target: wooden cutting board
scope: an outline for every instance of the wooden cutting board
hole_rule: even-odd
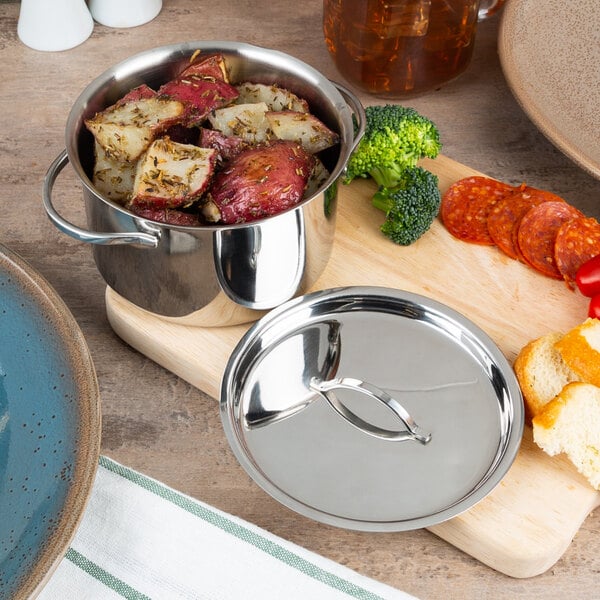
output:
[[[472,245],[454,239],[437,219],[428,233],[412,246],[402,247],[392,244],[378,231],[383,215],[371,206],[369,199],[375,189],[372,181],[362,180],[340,187],[336,235],[331,261],[313,289],[352,285],[378,285],[397,288],[429,296],[461,312],[489,334],[511,363],[525,343],[550,331],[565,331],[584,320],[587,310],[587,299],[567,289],[563,283],[540,275],[524,265],[505,256],[497,248]],[[521,448],[515,462],[501,483],[482,501],[465,513],[429,529],[440,537],[493,568],[514,577],[530,577],[544,572],[561,557],[586,517],[600,502],[600,493],[591,488],[563,456],[550,458],[534,445],[530,429],[526,428]],[[213,397],[218,399],[221,378],[230,354],[249,326],[245,325],[213,328],[193,326],[193,317],[177,321],[167,320],[141,310],[107,288],[106,300],[108,317],[115,332],[131,346]],[[459,178],[479,173],[445,157],[441,156],[423,165],[439,176],[442,191]]]

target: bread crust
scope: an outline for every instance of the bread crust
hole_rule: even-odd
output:
[[[513,367],[523,394],[526,422],[530,425],[533,418],[542,410],[544,406],[560,393],[563,387],[570,382],[580,380],[579,376],[566,365],[556,347],[556,343],[564,336],[558,332],[552,332],[527,343],[522,349],[515,360]]]
[[[556,342],[555,347],[560,353],[564,362],[584,381],[600,387],[600,346],[594,347],[594,337],[600,342],[600,320],[589,318],[580,325],[572,329]]]
[[[531,341],[522,348],[513,365],[523,396],[527,422],[532,425],[534,442],[547,454],[551,456],[564,453],[575,467],[595,489],[600,489],[600,320],[590,318],[564,334],[553,332]]]

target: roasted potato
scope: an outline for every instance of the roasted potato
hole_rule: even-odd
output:
[[[279,87],[275,85],[268,85],[256,83],[245,82],[236,86],[239,94],[238,98],[235,102],[239,104],[259,103],[264,102],[270,111],[275,111],[290,110],[308,113],[309,111],[308,103],[290,91]]]
[[[230,159],[241,150],[249,145],[242,138],[235,136],[228,136],[217,130],[205,128],[200,128],[198,140],[198,145],[207,148],[213,148],[217,150],[221,161],[226,161]]]
[[[219,210],[221,222],[228,224],[252,221],[276,214],[293,206],[302,199],[307,182],[316,159],[295,142],[277,140],[246,149],[235,155],[215,177],[208,194],[210,199]]]
[[[232,136],[240,138],[246,142],[254,144],[267,141],[271,135],[269,123],[265,116],[268,110],[266,103],[262,102],[257,103],[243,104],[238,104],[219,109],[212,112],[208,119],[213,129],[217,130],[228,136]]]
[[[157,92],[145,84],[141,84],[141,85],[134,88],[116,102],[114,106],[121,106],[129,102],[135,102],[140,100],[145,99],[156,97]]]
[[[214,54],[205,57],[199,56],[193,56],[189,65],[180,73],[179,78],[184,78],[192,76],[200,77],[208,79],[220,80],[229,83],[229,75],[226,62],[221,54]]]
[[[95,159],[93,175],[93,184],[100,192],[110,199],[122,204],[126,202],[131,198],[136,168],[136,163],[132,162],[127,162],[116,159],[108,152],[96,141],[94,146],[95,154]]]
[[[160,138],[152,143],[142,160],[138,164],[133,189],[132,206],[152,207],[156,209],[171,209],[189,206],[199,198],[208,187],[214,173],[217,156],[217,150],[203,148],[193,145],[176,143],[167,138]]]
[[[266,119],[274,136],[279,139],[295,141],[299,143],[309,152],[314,154],[336,144],[339,140],[339,136],[324,125],[321,121],[311,114],[287,110],[289,111],[270,111],[265,114]]]
[[[180,77],[165,84],[159,88],[158,93],[159,97],[164,97],[179,101],[184,105],[185,111],[181,123],[189,127],[200,125],[212,111],[229,104],[239,96],[235,87],[222,80],[193,75]]]
[[[315,156],[315,162],[308,179],[304,194],[304,198],[307,198],[315,194],[331,175],[321,160]]]
[[[106,154],[119,161],[130,162],[136,161],[155,139],[171,125],[175,124],[182,116],[184,112],[184,105],[177,100],[155,97],[131,101],[119,102],[99,113],[84,122]]]
[[[161,223],[171,224],[177,226],[199,226],[202,224],[199,219],[198,215],[181,211],[176,209],[163,209],[152,207],[132,206],[131,211],[143,218]]]

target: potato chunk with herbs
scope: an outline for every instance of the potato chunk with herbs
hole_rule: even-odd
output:
[[[302,200],[307,183],[316,159],[295,142],[278,140],[243,150],[234,156],[216,176],[207,195],[209,201],[205,207],[205,217],[215,221],[215,208],[220,213],[220,222],[230,224],[252,221],[276,214],[292,207]],[[206,210],[210,206],[210,215],[206,215]]]
[[[265,116],[268,110],[268,106],[263,101],[258,103],[242,104],[233,105],[215,110],[209,115],[208,119],[213,128],[221,132],[227,136],[234,136],[240,138],[245,142],[254,144],[268,140],[271,134],[269,123]]]
[[[227,65],[224,57],[220,54],[213,54],[206,56],[202,56],[199,54],[193,56],[188,66],[180,73],[179,77],[184,78],[192,76],[201,77],[207,79],[221,80],[225,82],[229,83],[229,75]]]
[[[168,82],[159,88],[158,92],[161,97],[167,97],[181,102],[186,107],[181,122],[189,127],[201,124],[212,111],[228,105],[238,97],[237,89],[224,81],[195,75],[190,75],[186,77],[180,77]]]
[[[104,151],[118,161],[133,162],[139,158],[152,142],[158,136],[167,128],[178,121],[184,111],[184,107],[182,103],[176,100],[155,97],[151,97],[127,102],[120,102],[98,113],[92,118],[84,122]]]
[[[212,178],[217,158],[217,150],[203,148],[193,145],[176,143],[165,137],[154,141],[138,164],[133,191],[132,206],[151,206],[157,209],[186,207],[194,203],[208,187]]]
[[[131,196],[135,175],[136,167],[136,163],[125,162],[116,159],[104,150],[100,144],[96,142],[94,147],[95,153],[95,161],[93,175],[93,182],[98,191],[105,196],[110,199],[123,204],[127,202]]]
[[[275,85],[246,82],[236,86],[239,93],[236,103],[239,104],[264,102],[267,106],[268,110],[275,111],[290,110],[308,113],[309,109],[307,101],[299,97],[290,91]]]
[[[279,139],[289,140],[299,142],[309,152],[314,154],[336,144],[339,140],[339,136],[328,128],[317,118],[313,115],[294,111],[268,111],[265,116],[274,136]]]

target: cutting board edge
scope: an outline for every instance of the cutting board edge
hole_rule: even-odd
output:
[[[600,494],[590,488],[589,503],[582,511],[579,519],[573,521],[570,533],[555,537],[554,544],[548,544],[548,540],[540,541],[539,553],[532,553],[530,546],[528,552],[516,553],[514,544],[502,552],[499,546],[492,547],[488,545],[480,544],[477,548],[473,548],[473,539],[467,535],[470,529],[466,526],[462,515],[426,529],[451,545],[489,567],[512,578],[521,579],[527,579],[544,574],[556,564],[567,551],[582,525],[587,518],[600,504]]]
[[[579,518],[574,520],[567,532],[563,529],[550,545],[546,536],[534,553],[524,550],[521,554],[515,553],[515,547],[509,540],[504,551],[500,545],[493,546],[490,539],[483,541],[474,539],[473,534],[476,529],[468,520],[472,518],[473,511],[485,503],[486,499],[465,513],[445,522],[425,529],[488,567],[513,578],[530,578],[544,573],[560,559],[569,546],[585,519],[600,503],[600,494],[589,488],[589,501],[586,495],[583,502],[579,501]],[[172,336],[161,339],[165,347],[157,346],[150,328],[144,326],[145,321],[153,316],[133,306],[109,288],[106,290],[106,305],[108,320],[115,333],[127,344],[147,357],[218,401],[220,393],[220,377],[218,382],[203,377],[193,364],[194,348],[189,352],[190,362],[176,360],[177,355],[169,348],[169,344],[176,345],[183,336],[194,336],[198,350],[204,343],[204,336],[214,334],[210,330],[174,324],[154,317],[160,324],[163,332],[168,331]],[[227,342],[231,351],[244,332],[243,328],[232,328],[235,332]],[[229,351],[225,349],[222,355],[228,355]]]

